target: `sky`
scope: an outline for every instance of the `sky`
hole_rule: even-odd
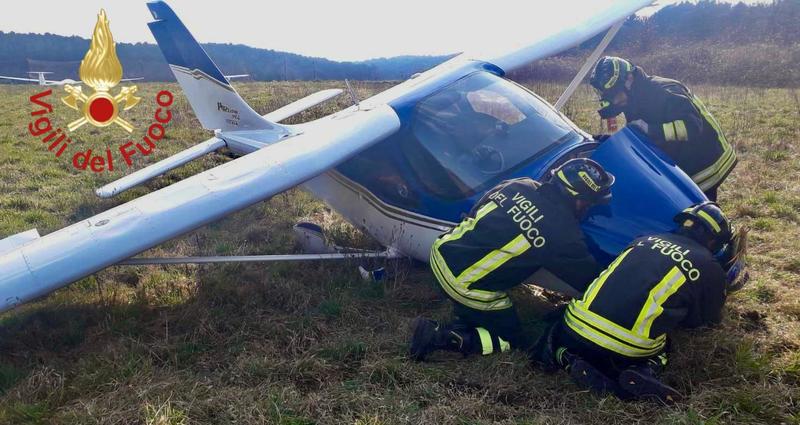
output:
[[[565,0],[541,2],[514,0],[495,2],[468,0],[408,0],[400,1],[370,0],[231,0],[208,2],[200,0],[166,0],[200,42],[234,43],[338,60],[356,60],[404,55],[437,55],[484,48],[496,37],[512,38],[525,36],[528,31],[567,23],[571,12],[584,6],[591,7],[599,2],[595,0]],[[28,33],[49,33],[90,38],[99,9],[106,8],[115,42],[155,42],[146,25],[152,19],[143,0],[82,0],[69,2],[61,0],[14,1],[12,6],[6,5],[0,16],[0,31]],[[747,3],[762,3],[766,0],[743,0]],[[642,13],[649,14],[657,9],[651,8]]]

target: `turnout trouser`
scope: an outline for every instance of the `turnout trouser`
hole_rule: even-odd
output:
[[[463,305],[454,300],[455,323],[474,329],[478,337],[476,341],[480,341],[480,346],[473,351],[486,355],[507,351],[513,347],[519,347],[521,343],[520,330],[521,326],[516,310],[513,306],[502,310],[486,311],[477,310]]]
[[[444,260],[435,247],[431,251],[430,261],[432,270],[442,291],[453,301],[456,320],[455,324],[473,328],[476,336],[473,340],[478,341],[480,345],[473,350],[486,355],[496,352],[506,351],[519,342],[520,324],[516,310],[513,306],[509,297],[504,291],[496,291],[472,289],[467,285],[460,283],[458,279],[453,276]]]

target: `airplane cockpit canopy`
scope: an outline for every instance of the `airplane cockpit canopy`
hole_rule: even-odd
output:
[[[550,150],[562,144],[581,140],[582,136],[548,104],[522,87],[488,72],[481,71],[469,75],[424,99],[415,107],[411,127],[415,141],[404,145],[404,153],[415,172],[427,189],[438,196],[450,199],[464,198],[490,187],[511,173]]]

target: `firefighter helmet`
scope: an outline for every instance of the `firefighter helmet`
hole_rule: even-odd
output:
[[[566,162],[559,167],[551,171],[551,177],[550,181],[555,183],[561,188],[563,192],[570,196],[593,204],[608,203],[611,198],[611,192],[610,188],[614,184],[615,178],[611,173],[606,172],[600,164],[588,158],[576,158]]]
[[[681,228],[686,229],[693,238],[704,244],[710,243],[712,252],[716,253],[731,241],[732,235],[731,226],[728,220],[720,208],[716,203],[710,201],[706,201],[694,205],[685,209],[674,217],[674,221],[679,224]],[[700,232],[695,231],[697,229],[704,229]]]
[[[618,57],[608,56],[604,56],[596,64],[590,78],[590,84],[605,98],[609,94],[613,94],[618,92],[624,88],[626,79],[633,70],[633,65],[628,61]]]

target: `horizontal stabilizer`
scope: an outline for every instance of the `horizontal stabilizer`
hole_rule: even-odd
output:
[[[110,198],[131,188],[146,182],[171,170],[181,166],[193,160],[226,146],[225,140],[214,137],[155,163],[141,170],[135,172],[112,182],[97,189],[95,194],[102,198]]]
[[[263,116],[271,122],[279,122],[297,114],[327,101],[341,94],[344,91],[341,89],[328,89],[317,92],[291,103]]]

